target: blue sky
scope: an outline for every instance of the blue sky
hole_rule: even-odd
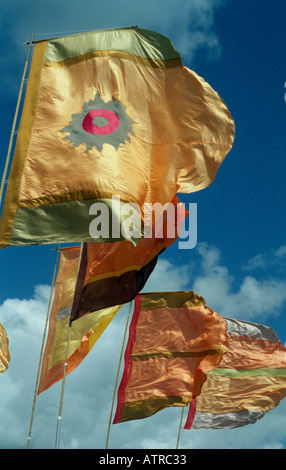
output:
[[[35,32],[36,39],[72,32],[134,25],[159,32],[169,37],[182,56],[184,64],[205,78],[225,101],[235,121],[236,131],[234,146],[219,169],[215,182],[205,190],[180,197],[186,204],[196,202],[198,210],[198,244],[193,250],[179,250],[176,244],[162,256],[144,291],[194,289],[205,298],[210,307],[223,315],[270,325],[275,329],[282,343],[286,343],[285,312],[286,300],[285,145],[286,82],[285,49],[286,3],[282,0],[269,1],[263,0],[206,0],[110,1],[26,1],[15,0],[12,5],[8,2],[0,4],[1,42],[1,95],[1,172],[4,167],[15,107],[27,48],[22,45]],[[25,448],[26,444],[40,348],[55,258],[54,245],[10,248],[0,251],[0,319],[10,338],[11,363],[9,369],[0,377],[0,448]],[[127,309],[123,309],[80,367],[67,377],[61,439],[63,448],[104,448],[112,396]],[[269,448],[278,449],[286,447],[286,400],[256,424],[230,431],[183,431],[180,442],[180,448]],[[181,410],[172,408],[145,420],[112,426],[109,448],[175,448]],[[57,385],[38,397],[31,443],[31,448],[54,448],[60,389]]]

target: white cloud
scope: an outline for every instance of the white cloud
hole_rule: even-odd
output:
[[[260,268],[264,269],[265,265],[265,260],[263,255],[261,254],[259,254],[248,260],[247,264],[243,266],[243,269],[246,270],[253,270],[259,268]]]
[[[283,245],[277,249],[274,249],[267,252],[261,253],[256,255],[247,262],[243,267],[244,270],[249,271],[255,270],[259,269],[264,270],[271,268],[275,268],[279,273],[281,269],[285,270],[286,262],[286,245]]]
[[[11,359],[8,370],[1,376],[1,393],[0,410],[1,418],[0,445],[4,448],[17,448],[25,446],[25,437],[28,436],[29,414],[31,410],[37,370],[45,320],[47,312],[48,299],[50,290],[49,286],[36,286],[33,299],[7,299],[0,307],[0,314],[1,322],[5,328],[9,339],[9,347]]]
[[[144,288],[143,292],[147,292],[168,291],[174,291],[187,290],[189,285],[190,273],[189,266],[177,266],[173,264],[169,261],[165,259],[159,259],[155,269],[152,273]]]
[[[280,247],[274,252],[275,256],[281,259],[286,260],[286,245],[284,245]]]
[[[197,293],[205,298],[208,306],[222,315],[246,320],[259,321],[279,315],[282,307],[286,301],[286,280],[267,277],[261,280],[249,275],[243,278],[239,286],[235,288],[236,282],[226,266],[223,265],[221,254],[217,248],[203,243],[198,246],[198,251],[201,256],[201,265],[196,278],[193,284],[193,288]]]

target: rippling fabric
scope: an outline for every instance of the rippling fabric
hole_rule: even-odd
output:
[[[218,168],[232,147],[234,136],[234,122],[224,102],[205,80],[183,65],[179,54],[165,36],[138,28],[125,28],[116,30],[101,31],[40,41],[35,45],[25,99],[0,227],[0,246],[66,242],[95,241],[90,232],[90,224],[93,218],[90,212],[91,205],[99,201],[106,203],[109,212],[112,195],[118,195],[123,203],[136,203],[143,213],[144,203],[168,203],[178,192],[189,193],[203,189],[214,180]],[[110,241],[110,235],[103,235],[104,241]]]
[[[9,340],[5,329],[1,323],[0,324],[0,376],[9,366],[10,359],[9,344]]]
[[[157,219],[156,229],[161,225],[161,238],[155,236],[155,226],[151,237],[142,237],[136,245],[127,240],[113,243],[84,243],[81,262],[73,307],[71,313],[72,321],[95,310],[129,302],[141,291],[156,265],[159,255],[167,249],[177,238],[180,226],[188,213],[177,199],[172,202],[176,207],[180,206],[182,210],[175,211],[175,216],[172,225],[175,229],[172,238],[168,232],[168,219],[162,214]]]
[[[202,392],[191,405],[189,415],[185,427],[187,429],[213,429],[234,428],[253,423],[260,419],[270,410],[276,407],[286,395],[286,349],[280,342],[274,330],[270,327],[253,323],[225,318],[227,325],[229,347],[218,368],[207,373],[207,379],[202,388]]]
[[[80,247],[65,248],[61,250],[60,264],[55,285],[54,299],[49,320],[49,328],[46,346],[44,352],[38,394],[49,388],[63,377],[64,366],[68,336],[71,310],[73,302],[79,263]],[[94,311],[72,323],[70,332],[71,336],[68,353],[67,368],[66,372],[67,374],[74,370],[82,361],[87,355],[97,340],[105,330],[121,307],[121,305],[117,305]]]
[[[161,292],[149,294],[139,294],[135,299],[135,307],[133,316],[130,326],[129,337],[125,354],[125,365],[121,382],[118,391],[118,400],[114,423],[143,418],[150,416],[168,406],[186,406],[196,396],[200,394],[202,385],[206,379],[206,372],[218,366],[227,348],[226,331],[226,324],[222,317],[205,306],[205,300],[193,292]]]

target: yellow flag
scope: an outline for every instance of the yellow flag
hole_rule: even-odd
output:
[[[66,354],[70,316],[76,284],[80,251],[79,247],[69,247],[61,250],[60,264],[55,286],[55,290],[54,299],[49,321],[49,329],[46,346],[43,357],[40,381],[38,390],[38,394],[49,388],[63,377],[64,365]],[[105,330],[121,307],[121,305],[118,305],[94,311],[80,318],[72,323],[70,331],[70,342],[67,357],[67,374],[73,371],[82,361],[90,351],[97,340]]]
[[[232,146],[234,137],[234,123],[226,106],[220,97],[205,80],[183,65],[179,54],[168,39],[162,35],[136,27],[92,32],[44,40],[35,44],[25,99],[0,227],[0,246],[64,242],[96,241],[90,229],[96,210],[104,205],[106,209],[106,216],[123,223],[123,205],[134,203],[143,215],[144,203],[169,203],[178,192],[189,193],[203,189],[213,181],[219,166]],[[115,240],[110,229],[100,234],[101,241]],[[115,208],[112,204],[114,195],[121,200]],[[121,231],[117,236],[119,240],[126,237]]]
[[[9,344],[9,340],[6,331],[1,323],[0,324],[0,376],[9,366],[10,359]]]

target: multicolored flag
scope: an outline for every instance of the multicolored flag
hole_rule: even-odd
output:
[[[54,300],[50,315],[47,341],[43,357],[41,375],[38,390],[38,394],[49,388],[63,377],[64,367],[68,338],[71,310],[73,302],[79,264],[80,246],[61,249],[60,264],[55,285]],[[71,334],[69,348],[67,356],[67,374],[74,370],[88,354],[97,340],[105,330],[121,307],[121,305],[117,305],[94,311],[72,323],[70,333]]]
[[[217,369],[207,372],[207,379],[202,388],[201,394],[191,403],[188,417],[184,429],[223,429],[240,427],[255,422],[260,419],[271,409],[275,408],[286,395],[286,349],[280,342],[276,334],[271,327],[248,322],[230,319],[226,319],[229,347]]]
[[[126,217],[125,206],[130,203],[144,218],[144,204],[169,203],[178,192],[188,193],[203,189],[214,180],[217,170],[232,146],[234,137],[234,123],[226,106],[218,94],[197,74],[183,66],[179,53],[174,48],[168,38],[156,33],[135,27],[92,32],[39,41],[35,43],[25,98],[0,226],[0,246],[93,241],[114,241],[113,226],[101,233],[99,238],[95,240],[90,228],[100,208],[108,219],[121,227]],[[133,237],[120,230],[117,236],[119,240]],[[116,195],[120,202],[113,207],[113,199]]]
[[[10,359],[9,344],[9,340],[5,329],[1,323],[0,324],[0,376],[9,366]]]
[[[227,349],[226,324],[222,317],[205,306],[205,300],[193,292],[161,292],[149,294],[138,294],[135,299],[135,307],[130,327],[128,341],[125,354],[125,364],[122,378],[118,391],[118,400],[114,423],[143,418],[150,416],[168,406],[187,406],[190,401],[201,393],[201,389],[206,377],[206,372],[217,367]]]

